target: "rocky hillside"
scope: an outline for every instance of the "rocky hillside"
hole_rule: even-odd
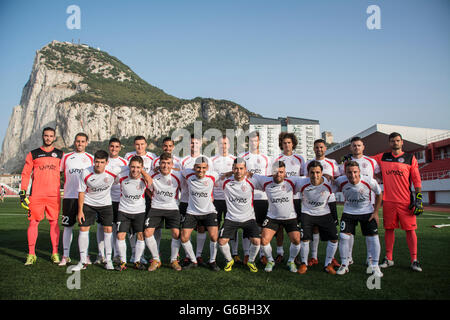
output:
[[[202,120],[204,130],[213,127],[221,130],[236,128],[248,129],[249,115],[257,115],[230,101],[200,98],[190,100],[180,99],[170,95],[144,81],[119,60],[105,52],[83,45],[54,41],[37,51],[30,77],[23,90],[20,104],[13,109],[0,156],[0,166],[4,167],[5,172],[20,172],[27,152],[41,145],[41,133],[43,128],[47,126],[55,127],[57,131],[57,147],[65,149],[70,148],[76,133],[83,132],[88,134],[92,142],[103,142],[113,136],[125,139],[140,135],[144,135],[154,142],[179,128],[191,128],[195,120]]]

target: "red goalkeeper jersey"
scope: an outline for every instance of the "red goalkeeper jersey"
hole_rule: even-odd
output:
[[[54,148],[50,151],[45,151],[41,148],[38,148],[28,153],[22,173],[21,179],[21,190],[27,190],[30,180],[31,174],[33,179],[30,195],[34,197],[55,197],[60,195],[60,163],[64,153],[61,150]]]
[[[379,154],[373,157],[378,163],[380,167],[382,175],[384,188],[383,195],[383,200],[402,203],[410,203],[411,199],[411,182],[415,188],[421,188],[421,180],[417,161],[413,154],[404,153],[404,152],[396,156],[389,152]]]

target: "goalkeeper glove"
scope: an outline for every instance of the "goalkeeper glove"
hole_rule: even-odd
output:
[[[419,215],[424,212],[423,208],[422,195],[420,192],[416,194],[414,205],[414,209],[413,214],[415,215]]]
[[[29,210],[29,204],[30,202],[27,196],[26,197],[26,192],[25,190],[21,190],[19,193],[21,205],[25,210]]]

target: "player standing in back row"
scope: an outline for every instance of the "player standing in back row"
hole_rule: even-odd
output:
[[[63,257],[60,262],[59,266],[66,266],[66,264],[71,262],[70,255],[70,251],[73,235],[73,227],[76,222],[78,211],[78,194],[79,180],[81,173],[84,169],[93,165],[94,156],[84,151],[88,144],[88,136],[84,133],[78,133],[74,139],[74,151],[64,155],[63,159],[61,162],[61,170],[64,174],[64,196],[63,200],[62,225],[64,227],[63,238]],[[90,264],[90,260],[88,255],[87,260],[87,264]]]
[[[415,231],[417,228],[416,215],[422,214],[423,210],[421,187],[421,180],[417,161],[413,154],[409,154],[402,151],[403,143],[402,136],[398,133],[394,132],[389,135],[389,143],[391,148],[391,152],[379,154],[374,157],[380,166],[384,186],[383,203],[383,223],[385,230],[385,239],[386,255],[379,267],[386,268],[394,265],[393,256],[393,249],[395,238],[395,229],[399,228],[399,222],[401,227],[406,233],[406,237],[411,259],[411,268],[415,271],[423,271],[417,258],[417,236]],[[411,188],[411,182],[414,186],[415,192],[415,198],[412,193]]]
[[[60,232],[58,222],[60,207],[60,164],[63,153],[61,150],[54,148],[53,144],[56,138],[54,128],[47,127],[43,129],[42,138],[43,143],[41,147],[33,150],[27,154],[21,178],[21,190],[19,194],[21,202],[25,201],[31,174],[33,179],[30,193],[28,217],[29,225],[27,233],[29,252],[25,265],[31,265],[35,263],[37,259],[35,252],[35,247],[38,235],[38,226],[45,213],[50,225],[50,232],[52,247],[52,252],[51,259],[53,263],[59,263],[58,245]]]

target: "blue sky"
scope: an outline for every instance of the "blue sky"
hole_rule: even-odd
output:
[[[120,59],[146,81],[177,97],[190,99],[197,96],[231,100],[266,117],[293,116],[320,120],[321,131],[332,131],[338,142],[377,123],[383,123],[443,129],[450,129],[450,0],[398,0],[394,1],[364,0],[328,1],[324,0],[296,1],[231,0],[213,1],[17,1],[0,2],[1,71],[0,84],[0,111],[3,115],[0,120],[0,142],[4,138],[12,108],[20,102],[22,90],[28,79],[32,66],[35,52],[53,40],[67,41],[76,40],[97,47]],[[367,15],[366,10],[369,5],[378,5],[381,10],[381,30],[369,30],[366,26]],[[81,30],[68,30],[66,8],[73,3],[81,8]]]

